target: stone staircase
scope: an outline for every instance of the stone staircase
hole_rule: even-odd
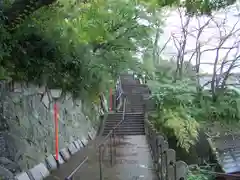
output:
[[[187,165],[181,161],[176,162],[175,151],[172,149],[168,149],[168,142],[166,142],[162,136],[159,137],[155,132],[151,125],[144,120],[145,110],[154,107],[152,106],[144,106],[142,101],[148,102],[146,98],[147,94],[134,93],[133,90],[146,92],[148,90],[132,77],[132,75],[123,75],[121,78],[121,84],[125,87],[123,88],[124,95],[119,97],[126,97],[125,108],[121,108],[118,112],[113,112],[109,113],[104,125],[103,133],[99,136],[89,142],[85,147],[57,169],[51,172],[51,175],[44,180],[64,179],[67,180],[79,179],[84,180],[128,180],[132,179],[152,180],[165,179],[171,177],[170,179],[175,180],[186,179]],[[115,128],[117,124],[122,121],[123,113],[124,115],[124,120],[117,129],[115,129],[115,133],[107,137],[108,133]],[[164,158],[171,160],[175,165],[170,164],[166,166]],[[163,164],[153,164],[153,160],[158,163],[165,163]],[[168,173],[163,176],[160,172],[166,172]],[[155,151],[157,147],[160,147],[159,151]],[[27,180],[24,176],[21,180]],[[160,156],[162,162],[158,161]],[[122,105],[119,101],[118,106]],[[146,127],[146,136],[144,131]],[[159,152],[165,152],[163,153],[159,155]],[[168,172],[169,167],[172,170]],[[176,170],[172,168],[176,166]],[[156,166],[159,169],[155,169]],[[124,113],[121,111],[125,110]]]
[[[117,136],[134,135],[143,135],[145,134],[144,127],[144,104],[142,94],[149,92],[145,85],[141,85],[138,80],[134,79],[133,75],[122,75],[120,76],[122,88],[125,96],[126,96],[125,113],[125,119],[123,123],[117,128],[116,127],[115,133]],[[123,114],[124,105],[122,105],[122,107],[115,113],[110,113],[107,118],[104,125],[103,136],[105,136],[122,120]]]
[[[126,113],[137,113],[144,112],[144,105],[142,97],[142,95],[134,94],[130,93],[126,94],[125,92],[127,98],[126,103],[126,110],[125,108]],[[119,110],[119,112],[122,112],[124,107],[122,106]]]
[[[119,136],[130,135],[143,135],[145,134],[144,129],[144,117],[143,113],[126,113],[125,116],[125,120],[115,131],[115,135]],[[103,136],[106,136],[122,119],[122,113],[112,113],[114,114],[109,114],[107,119],[105,123],[104,131],[103,132]]]

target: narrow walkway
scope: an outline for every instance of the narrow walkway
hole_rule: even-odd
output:
[[[122,142],[117,148],[117,156],[116,160],[117,160],[116,164],[114,168],[115,177],[111,179],[122,180],[157,180],[156,174],[153,169],[153,163],[150,152],[145,135],[141,135],[135,136],[137,135],[133,136],[126,136],[121,140]]]
[[[63,180],[71,174],[86,157],[88,157],[88,159],[74,175],[73,180],[145,180],[157,180],[157,176],[153,169],[153,163],[150,152],[150,149],[147,142],[144,130],[144,111],[141,92],[137,94],[133,94],[132,91],[135,90],[143,91],[142,86],[137,83],[138,81],[131,76],[127,75],[122,78],[121,83],[127,85],[123,88],[123,92],[126,93],[124,99],[124,104],[120,110],[121,112],[109,115],[105,122],[104,129],[101,137],[96,138],[89,146],[85,148],[74,156],[57,170],[51,173],[53,174],[44,180]],[[122,120],[125,122],[115,129],[115,135],[121,135],[115,137],[115,142],[113,143],[107,142],[103,152],[102,170],[102,179],[100,179],[100,168],[98,146],[109,132]],[[113,151],[111,151],[110,144],[114,144]],[[129,86],[129,81],[134,85]],[[111,152],[113,152],[114,156],[110,156]],[[125,103],[127,98],[129,103]],[[123,116],[124,112],[129,112]],[[113,157],[113,161],[111,161],[111,157]],[[113,166],[111,166],[111,162],[113,162]]]
[[[145,135],[139,135],[137,136],[125,136],[120,139],[116,139],[117,143],[116,148],[116,157],[115,162],[113,167],[110,166],[110,157],[108,152],[109,148],[105,148],[103,167],[103,180],[157,180],[156,174],[153,170],[153,166],[149,148],[146,139]],[[66,177],[83,161],[84,157],[89,156],[89,159],[74,176],[74,180],[100,180],[99,173],[99,167],[98,154],[96,151],[96,146],[100,141],[100,137],[98,139],[91,143],[91,144],[75,155],[66,163],[61,166],[58,170],[53,171],[49,177],[45,178],[45,180],[62,180]]]
[[[83,162],[86,157],[96,158],[96,152],[98,144],[103,140],[103,137],[98,137],[94,140],[89,141],[89,143],[86,147],[82,149],[70,158],[69,161],[61,165],[60,165],[59,169],[52,171],[50,175],[46,178],[43,180],[63,180],[71,174],[77,167],[81,162]],[[81,170],[88,169],[88,165],[90,161],[91,163],[91,159],[85,163],[82,167]],[[74,177],[75,178],[74,180],[80,177],[79,171]],[[95,158],[96,163],[97,163],[97,161]],[[92,176],[88,177],[91,178]],[[98,172],[97,170],[96,174]]]

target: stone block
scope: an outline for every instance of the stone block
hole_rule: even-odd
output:
[[[46,89],[46,87],[44,86],[40,86],[38,89],[38,93],[43,94],[45,93]]]
[[[18,180],[31,180],[27,173],[25,172],[24,172],[20,174],[15,176],[15,179]]]
[[[50,108],[50,101],[49,97],[47,93],[45,93],[42,98],[42,100],[41,100],[44,106],[48,109]]]
[[[70,155],[67,148],[64,148],[60,150],[60,154],[65,162],[69,160],[70,159]]]
[[[92,131],[88,132],[89,139],[92,140],[94,139],[94,136],[92,132],[90,132]]]
[[[50,90],[51,94],[50,92],[52,98],[60,98],[62,93],[62,89],[52,89]]]
[[[65,99],[68,100],[72,99],[72,97],[71,93],[66,93]]]
[[[14,82],[14,92],[22,92],[22,84],[20,83]]]
[[[97,133],[97,132],[93,127],[93,131],[92,132],[94,137],[96,137]]]
[[[59,164],[64,164],[64,161],[61,155],[60,154],[59,152],[58,154],[58,158]],[[55,159],[56,161],[56,155],[53,155],[53,156]]]
[[[23,89],[23,95],[26,96],[35,95],[37,92],[37,87],[35,85],[31,84],[26,84],[25,87],[24,86],[23,84],[22,87],[24,87]]]
[[[81,141],[84,146],[85,148],[88,142],[88,139],[86,138],[82,138]]]
[[[45,160],[46,160],[46,163],[49,170],[53,170],[57,169],[57,164],[56,160],[53,155],[49,155]]]
[[[29,176],[31,180],[42,180],[50,174],[46,166],[42,163],[41,163],[37,165],[36,166],[29,170],[29,175],[31,176]]]
[[[77,140],[73,142],[75,146],[77,149],[78,150],[82,149],[81,148],[81,147],[78,141]]]
[[[79,138],[77,141],[82,149],[83,146],[84,148],[84,146],[81,140]]]
[[[88,134],[91,140],[93,140],[95,138],[96,134],[96,132],[94,128],[93,127],[89,133],[88,131]]]
[[[73,143],[72,143],[68,145],[68,149],[71,155],[75,154],[78,150],[77,149]]]

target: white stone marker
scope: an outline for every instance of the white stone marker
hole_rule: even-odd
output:
[[[22,173],[15,176],[16,180],[30,180],[30,179],[27,173],[25,172]]]
[[[60,150],[60,154],[65,162],[69,160],[70,159],[70,155],[67,148],[64,148]]]
[[[57,164],[56,160],[53,155],[49,155],[46,159],[47,167],[51,170],[53,170],[57,169]]]
[[[34,179],[32,180],[42,180],[46,177],[49,176],[50,173],[47,168],[43,163],[41,163],[37,165],[31,169],[29,171]]]
[[[76,147],[78,151],[82,148],[81,147],[78,141],[77,140],[73,142]]]
[[[68,149],[71,155],[75,154],[78,150],[77,149],[73,143],[72,143],[68,145]]]

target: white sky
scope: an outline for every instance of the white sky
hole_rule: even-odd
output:
[[[239,29],[236,36],[228,39],[223,46],[228,47],[232,46],[236,40],[240,40],[240,19],[239,12],[237,8],[235,8],[239,6],[234,5],[223,11],[215,13],[215,18],[220,25],[224,19],[227,19],[224,26],[227,30],[227,34],[232,27],[238,22],[235,28],[235,30]],[[165,23],[166,27],[164,28],[164,32],[160,39],[160,48],[168,39],[173,32],[180,41],[181,35],[181,20],[178,11],[174,10],[175,11],[171,11],[167,18]],[[200,41],[203,45],[201,49],[203,50],[216,47],[219,43],[219,30],[212,21],[204,30],[204,31],[200,37]],[[176,56],[177,51],[172,40],[168,44],[166,48],[163,53],[163,56],[168,58],[174,55]],[[201,58],[201,62],[213,63],[216,55],[216,51],[212,51],[204,52]],[[190,50],[195,48],[196,38],[190,36],[187,40],[186,50]],[[200,66],[201,70],[207,73],[212,73],[212,65],[207,65],[205,64]],[[191,31],[198,27],[198,22],[196,18],[190,21],[189,28]],[[238,48],[235,48],[229,53],[228,60],[231,60],[236,54]],[[201,26],[208,20],[207,16],[199,18]],[[220,50],[220,57],[224,57],[228,50]],[[191,54],[185,55],[185,60],[189,60]],[[237,68],[233,71],[240,72],[240,68]],[[193,58],[191,62],[195,65],[195,59]],[[196,36],[197,32],[192,34]],[[186,21],[186,18],[183,20]],[[240,50],[238,54],[240,54]],[[227,18],[224,17],[227,16]]]

